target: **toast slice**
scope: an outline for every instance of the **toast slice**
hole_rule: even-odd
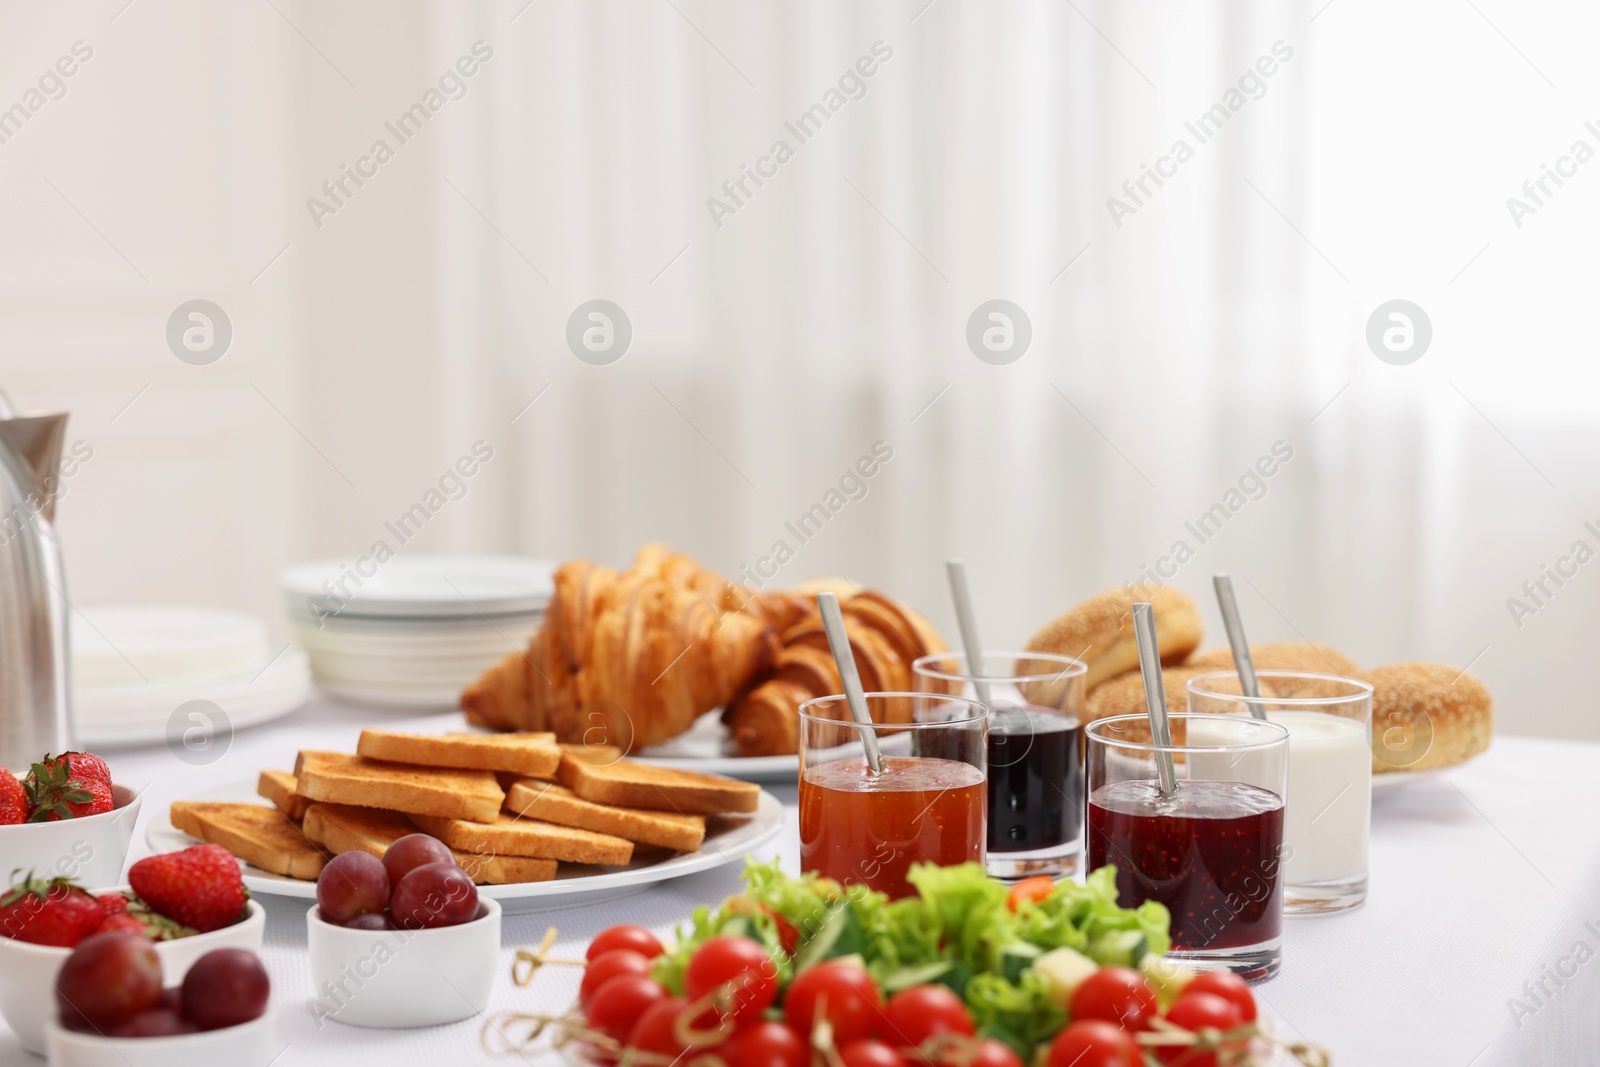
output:
[[[556,779],[580,798],[594,803],[688,814],[743,814],[758,811],[760,786],[719,776],[660,767],[624,759],[602,766],[570,758],[565,752]]]
[[[489,823],[497,821],[505,795],[492,771],[443,769],[379,761],[360,756],[307,750],[299,753],[295,768],[299,795],[311,800]]]
[[[623,752],[620,747],[609,745],[568,744],[563,742],[559,747],[562,757],[593,764],[604,765],[615,763],[623,757]],[[544,777],[555,779],[555,773]]]
[[[272,770],[262,770],[258,780],[258,794],[269,801],[290,820],[299,823],[304,817],[306,809],[311,802],[297,793],[297,778],[288,772]]]
[[[554,733],[471,734],[461,733],[427,736],[364,728],[356,750],[360,756],[397,763],[462,769],[515,772],[524,776],[547,777],[553,774],[561,759]]]
[[[176,801],[170,807],[170,820],[175,828],[202,841],[222,845],[240,859],[262,870],[293,878],[311,880],[319,875],[327,859],[283,813],[275,808],[251,803],[235,803]]]
[[[700,848],[706,836],[706,817],[702,815],[685,815],[597,804],[580,798],[562,785],[530,779],[516,782],[508,792],[506,810],[547,822],[615,836],[643,845],[655,846],[676,852],[693,852]]]
[[[453,849],[483,856],[516,856],[609,866],[624,866],[632,859],[633,844],[622,838],[506,814],[493,825],[422,815],[411,815],[411,820],[419,829],[443,841]]]
[[[390,845],[398,839],[419,831],[403,814],[375,809],[313,802],[307,812],[303,828],[308,838],[334,854],[350,851],[363,851],[381,859]],[[477,854],[453,850],[457,863],[479,884],[509,884],[553,880],[557,868],[556,860]]]

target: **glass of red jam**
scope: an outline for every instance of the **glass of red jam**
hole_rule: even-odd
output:
[[[1288,761],[1288,730],[1276,723],[1238,715],[1172,714],[1172,745],[1152,744],[1147,716],[1121,716],[1098,720],[1087,727],[1087,868],[1116,867],[1120,906],[1132,908],[1153,899],[1170,911],[1171,958],[1210,968],[1226,968],[1252,981],[1269,977],[1280,967],[1284,882],[1284,801]],[[1173,789],[1164,790],[1161,762],[1171,760]]]

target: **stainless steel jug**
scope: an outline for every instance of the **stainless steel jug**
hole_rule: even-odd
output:
[[[60,545],[52,526],[67,415],[18,416],[4,393],[0,391],[0,765],[20,773],[40,757],[72,748],[74,742],[70,710],[70,664],[67,625],[67,601]]]

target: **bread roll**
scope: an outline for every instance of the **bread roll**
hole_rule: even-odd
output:
[[[1489,748],[1492,725],[1492,701],[1486,686],[1469,674],[1447,665],[1412,662],[1379,667],[1364,676],[1373,686],[1373,773],[1420,771],[1457,764]]]
[[[1257,670],[1278,670],[1304,672],[1353,678],[1360,676],[1360,669],[1356,663],[1343,653],[1326,644],[1302,642],[1251,644],[1251,659]],[[1225,646],[1197,653],[1185,662],[1186,666],[1207,666],[1214,670],[1234,670],[1235,666],[1231,649]]]
[[[1127,587],[1102,593],[1081,603],[1037,632],[1026,645],[1025,650],[1065,655],[1084,661],[1088,668],[1084,684],[1089,694],[1106,681],[1138,667],[1138,654],[1131,609],[1136,601],[1152,604],[1162,662],[1167,665],[1179,664],[1198,647],[1204,631],[1197,607],[1191,597],[1169,586],[1142,587],[1137,593]],[[1029,686],[1025,688],[1029,702],[1050,707],[1060,706],[1058,695]]]

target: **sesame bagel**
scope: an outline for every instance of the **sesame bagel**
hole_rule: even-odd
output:
[[[1492,725],[1492,700],[1486,687],[1471,675],[1447,665],[1410,662],[1376,668],[1363,677],[1374,686],[1372,722],[1373,773],[1420,771],[1457,764],[1488,749]]]
[[[1096,688],[1086,699],[1083,717],[1085,724],[1099,719],[1122,715],[1145,714],[1147,710],[1141,672],[1136,669],[1124,673]],[[1187,712],[1187,682],[1193,677],[1213,671],[1214,667],[1197,667],[1186,665],[1162,668],[1162,676],[1169,715]]]
[[[1256,670],[1281,670],[1333,675],[1352,678],[1360,676],[1360,669],[1355,662],[1338,650],[1322,643],[1284,642],[1250,645],[1251,658]],[[1186,661],[1184,666],[1206,666],[1213,670],[1233,670],[1235,666],[1231,649],[1225,646],[1198,653]]]
[[[1203,636],[1202,621],[1194,601],[1180,590],[1163,586],[1149,586],[1136,593],[1126,587],[1102,593],[1083,602],[1037,632],[1025,646],[1026,650],[1066,655],[1082,660],[1088,667],[1084,685],[1091,692],[1102,683],[1138,666],[1138,655],[1131,610],[1136,601],[1152,604],[1163,664],[1179,664],[1197,648]]]

